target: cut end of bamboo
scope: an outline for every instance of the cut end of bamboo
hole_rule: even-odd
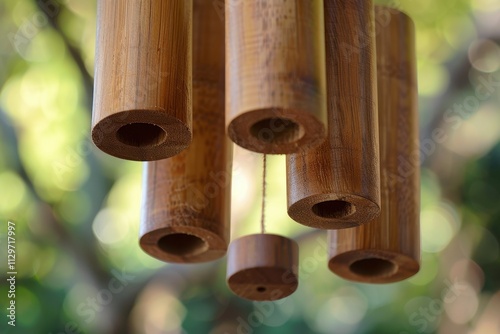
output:
[[[255,234],[246,236],[233,241],[229,247],[228,255],[227,282],[230,289],[237,295],[243,298],[256,301],[268,301],[281,299],[286,297],[293,293],[298,287],[298,246],[295,241],[277,235],[263,234]]]
[[[162,261],[174,263],[195,263],[211,261],[221,258],[226,254],[227,244],[221,237],[204,229],[190,226],[181,227],[181,225],[169,228],[154,230],[145,234],[140,239],[140,245],[143,250],[150,255]]]
[[[364,197],[352,195],[338,196],[338,194],[319,194],[306,197],[290,205],[288,209],[288,213],[290,217],[299,223],[310,227],[322,229],[339,229],[355,227],[364,224],[377,217],[380,211],[378,204]]]
[[[188,126],[176,118],[164,114],[156,111],[148,110],[136,110],[114,114],[98,122],[94,127],[92,131],[92,139],[96,146],[104,152],[116,157],[129,160],[142,161],[150,161],[168,158],[178,154],[189,146],[192,138],[191,132]]]
[[[403,280],[416,274],[420,269],[419,182],[418,163],[412,173],[402,175],[401,172],[407,161],[412,161],[411,152],[418,152],[418,118],[416,81],[414,35],[413,25],[409,19],[398,11],[377,7],[377,23],[384,19],[386,24],[377,25],[377,78],[379,115],[381,195],[382,210],[378,218],[360,227],[329,232],[329,267],[332,272],[348,280],[367,283],[391,283]]]
[[[347,280],[366,283],[391,283],[400,281],[408,278],[418,273],[420,266],[419,262],[413,258],[406,255],[390,251],[375,249],[377,250],[359,250],[338,254],[331,257],[328,264],[330,270],[337,275]]]
[[[248,150],[265,154],[285,154],[298,153],[319,146],[326,138],[327,119],[326,106],[326,90],[324,36],[323,1],[297,0],[288,1],[278,0],[241,1],[237,6],[228,1],[225,2],[226,34],[226,122],[228,135],[236,144]]]
[[[301,152],[318,146],[323,143],[326,137],[326,129],[324,125],[320,120],[316,120],[315,116],[291,110],[281,111],[274,109],[260,109],[262,110],[244,113],[232,120],[228,127],[228,135],[235,143],[244,148],[256,152],[266,154],[288,154]]]

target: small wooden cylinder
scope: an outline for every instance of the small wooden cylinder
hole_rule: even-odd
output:
[[[144,251],[156,258],[169,262],[191,263],[214,260],[225,255],[229,241],[232,150],[232,144],[225,134],[224,109],[224,83],[225,53],[224,22],[220,20],[211,2],[203,0],[194,0],[193,117],[194,137],[190,147],[176,156],[169,159],[148,163],[145,168],[143,212],[140,231],[140,244]]]
[[[320,145],[326,137],[327,119],[326,114],[324,35],[323,12],[323,0],[254,0],[250,1],[226,1],[226,20],[227,43],[226,47],[227,67],[226,123],[229,137],[237,144],[251,151],[269,154],[285,154],[297,152]]]
[[[326,49],[328,97],[328,139],[321,147],[299,154],[295,154],[287,156],[287,179],[288,213],[291,218],[302,224],[317,228],[328,229],[347,228],[365,223],[379,214],[380,208],[379,144],[378,139],[374,25],[374,18],[372,1],[360,0],[325,0]]]
[[[412,20],[401,12],[385,7],[376,7],[377,17],[388,24],[377,26],[377,62],[381,167],[382,205],[380,217],[362,226],[347,230],[329,231],[330,246],[329,257],[329,268],[338,275],[349,280],[372,283],[387,283],[399,281],[418,273],[420,260],[419,195],[419,166],[417,88],[414,26]]]
[[[145,161],[162,159],[176,155],[187,147],[191,141],[192,116],[191,111],[192,92],[191,88],[192,56],[191,48],[192,40],[192,2],[175,0],[150,0],[146,1],[128,0],[113,1],[107,0],[98,0],[98,6],[94,98],[92,125],[92,138],[96,146],[106,153],[124,159]]]
[[[292,240],[281,236],[269,234],[255,234],[242,237],[231,242],[228,252],[227,275],[226,277],[229,288],[237,295],[243,298],[257,301],[272,300],[277,300],[288,296],[294,292],[298,286],[298,246],[296,242]]]

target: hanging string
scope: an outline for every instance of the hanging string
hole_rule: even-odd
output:
[[[265,210],[266,190],[266,184],[267,164],[267,158],[266,154],[263,154],[263,167],[262,188],[262,205],[261,212],[261,234],[265,234],[266,230],[265,229]]]

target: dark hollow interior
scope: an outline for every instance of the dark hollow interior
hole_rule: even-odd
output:
[[[153,124],[145,123],[132,123],[123,126],[119,128],[116,134],[119,141],[124,144],[129,146],[145,148],[152,147],[156,146],[162,143],[166,140],[167,136],[166,132],[160,127]]]

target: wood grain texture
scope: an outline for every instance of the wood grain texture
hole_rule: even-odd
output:
[[[188,149],[169,159],[147,163],[144,176],[144,193],[143,212],[140,231],[140,245],[149,254],[159,259],[169,262],[191,263],[214,260],[225,255],[230,237],[230,209],[232,150],[232,144],[225,134],[224,110],[225,92],[224,82],[225,54],[224,21],[220,19],[210,1],[194,0],[194,20],[193,39],[194,43],[193,78],[193,141]]]
[[[96,146],[108,154],[125,159],[146,161],[157,160],[173,156],[186,148],[192,140],[192,91],[191,87],[192,63],[192,1],[174,0],[150,0],[146,1],[128,0],[98,0],[98,6],[94,98],[92,126],[92,138]]]
[[[412,20],[401,12],[384,7],[377,7],[377,54],[379,117],[381,168],[382,204],[380,217],[362,226],[345,230],[329,231],[330,246],[329,267],[337,275],[350,280],[373,283],[386,283],[399,281],[418,273],[420,260],[420,233],[419,218],[420,204],[418,126],[417,89],[415,43],[415,34]]]
[[[323,0],[254,0],[250,1],[226,1],[226,23],[227,41],[226,45],[227,69],[226,119],[228,135],[237,144],[252,151],[270,154],[284,154],[302,151],[320,145],[326,137],[326,114]]]
[[[231,242],[228,252],[227,277],[228,286],[234,293],[242,298],[259,301],[280,299],[290,295],[298,288],[298,246],[296,242],[292,240],[281,236],[269,234],[255,234],[242,237]]]
[[[328,140],[318,148],[302,153],[287,156],[287,183],[288,213],[291,218],[302,224],[317,228],[328,229],[347,228],[365,223],[378,215],[380,202],[379,149],[377,117],[376,74],[374,28],[374,13],[372,1],[358,0],[325,0],[326,57],[328,124]]]

